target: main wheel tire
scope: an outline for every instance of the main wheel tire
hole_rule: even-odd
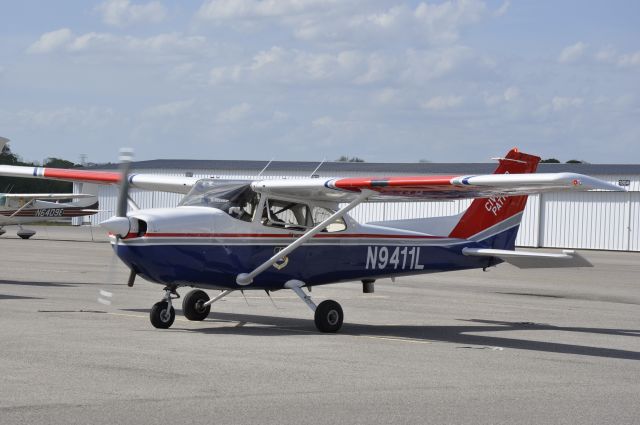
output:
[[[192,290],[183,299],[182,307],[184,316],[189,320],[194,321],[202,321],[210,314],[211,304],[205,307],[201,306],[210,299],[206,292],[199,290]]]
[[[168,329],[173,323],[175,319],[175,311],[173,307],[169,307],[169,303],[165,301],[161,301],[155,304],[154,304],[150,312],[150,320],[152,324],[155,328],[164,329]]]
[[[341,329],[344,316],[340,304],[332,300],[325,300],[317,306],[314,317],[315,323],[318,330],[325,333],[334,333]]]

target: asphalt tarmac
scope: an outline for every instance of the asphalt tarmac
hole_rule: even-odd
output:
[[[316,302],[329,298],[339,301],[345,312],[345,323],[340,334],[318,334],[310,311],[291,291],[274,292],[272,301],[262,292],[234,294],[216,304],[205,322],[186,322],[178,306],[176,322],[170,330],[155,330],[147,319],[150,306],[161,298],[162,287],[139,279],[133,288],[126,287],[127,272],[114,258],[101,230],[85,228],[37,228],[39,232],[33,240],[19,240],[11,227],[0,240],[0,424],[157,424],[161,423],[216,424],[544,424],[639,424],[640,418],[640,253],[583,252],[596,266],[588,269],[520,270],[505,264],[487,271],[466,271],[378,281],[375,294],[363,294],[358,282],[314,288],[312,295]]]

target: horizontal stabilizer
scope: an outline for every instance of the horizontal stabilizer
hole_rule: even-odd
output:
[[[563,250],[562,254],[548,253],[542,253],[523,251],[477,248],[463,248],[462,253],[467,256],[496,257],[519,268],[550,268],[573,267],[594,267],[589,261],[577,252],[573,250]]]

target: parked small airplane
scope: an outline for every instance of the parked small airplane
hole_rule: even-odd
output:
[[[130,268],[129,287],[137,275],[164,286],[165,295],[150,311],[151,324],[158,328],[170,328],[176,315],[171,301],[179,297],[176,291],[180,286],[223,290],[212,299],[201,289],[192,290],[182,300],[183,313],[188,320],[204,320],[209,313],[212,304],[235,290],[292,290],[313,310],[316,327],[323,332],[337,332],[343,324],[343,310],[336,301],[326,300],[316,305],[302,288],[345,281],[362,280],[364,292],[372,292],[374,279],[467,269],[485,269],[505,261],[520,267],[563,267],[590,266],[589,262],[571,250],[561,254],[515,251],[515,240],[528,195],[551,191],[622,190],[617,186],[588,176],[572,173],[533,174],[541,158],[512,149],[500,162],[494,174],[470,176],[443,176],[335,178],[331,179],[311,178],[243,181],[140,174],[129,174],[130,159],[124,158],[121,173],[62,169],[0,166],[0,175],[31,177],[120,185],[117,215],[101,224],[110,232],[115,253]],[[467,210],[456,216],[358,223],[347,213],[362,202],[440,200],[475,198]],[[128,211],[129,187],[186,194],[178,207]]]
[[[58,221],[63,219],[94,214],[98,212],[98,201],[96,196],[88,194],[63,193],[23,194],[5,193],[0,193],[0,235],[5,234],[4,226],[17,225],[19,229],[17,235],[23,239],[27,239],[36,234],[35,230],[23,228],[22,224],[39,222]]]

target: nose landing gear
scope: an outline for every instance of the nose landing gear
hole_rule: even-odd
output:
[[[175,310],[172,305],[172,299],[176,299],[180,298],[175,288],[166,287],[164,288],[165,294],[164,299],[158,303],[154,304],[150,312],[150,321],[155,328],[163,329],[167,329],[174,323],[175,317]]]

